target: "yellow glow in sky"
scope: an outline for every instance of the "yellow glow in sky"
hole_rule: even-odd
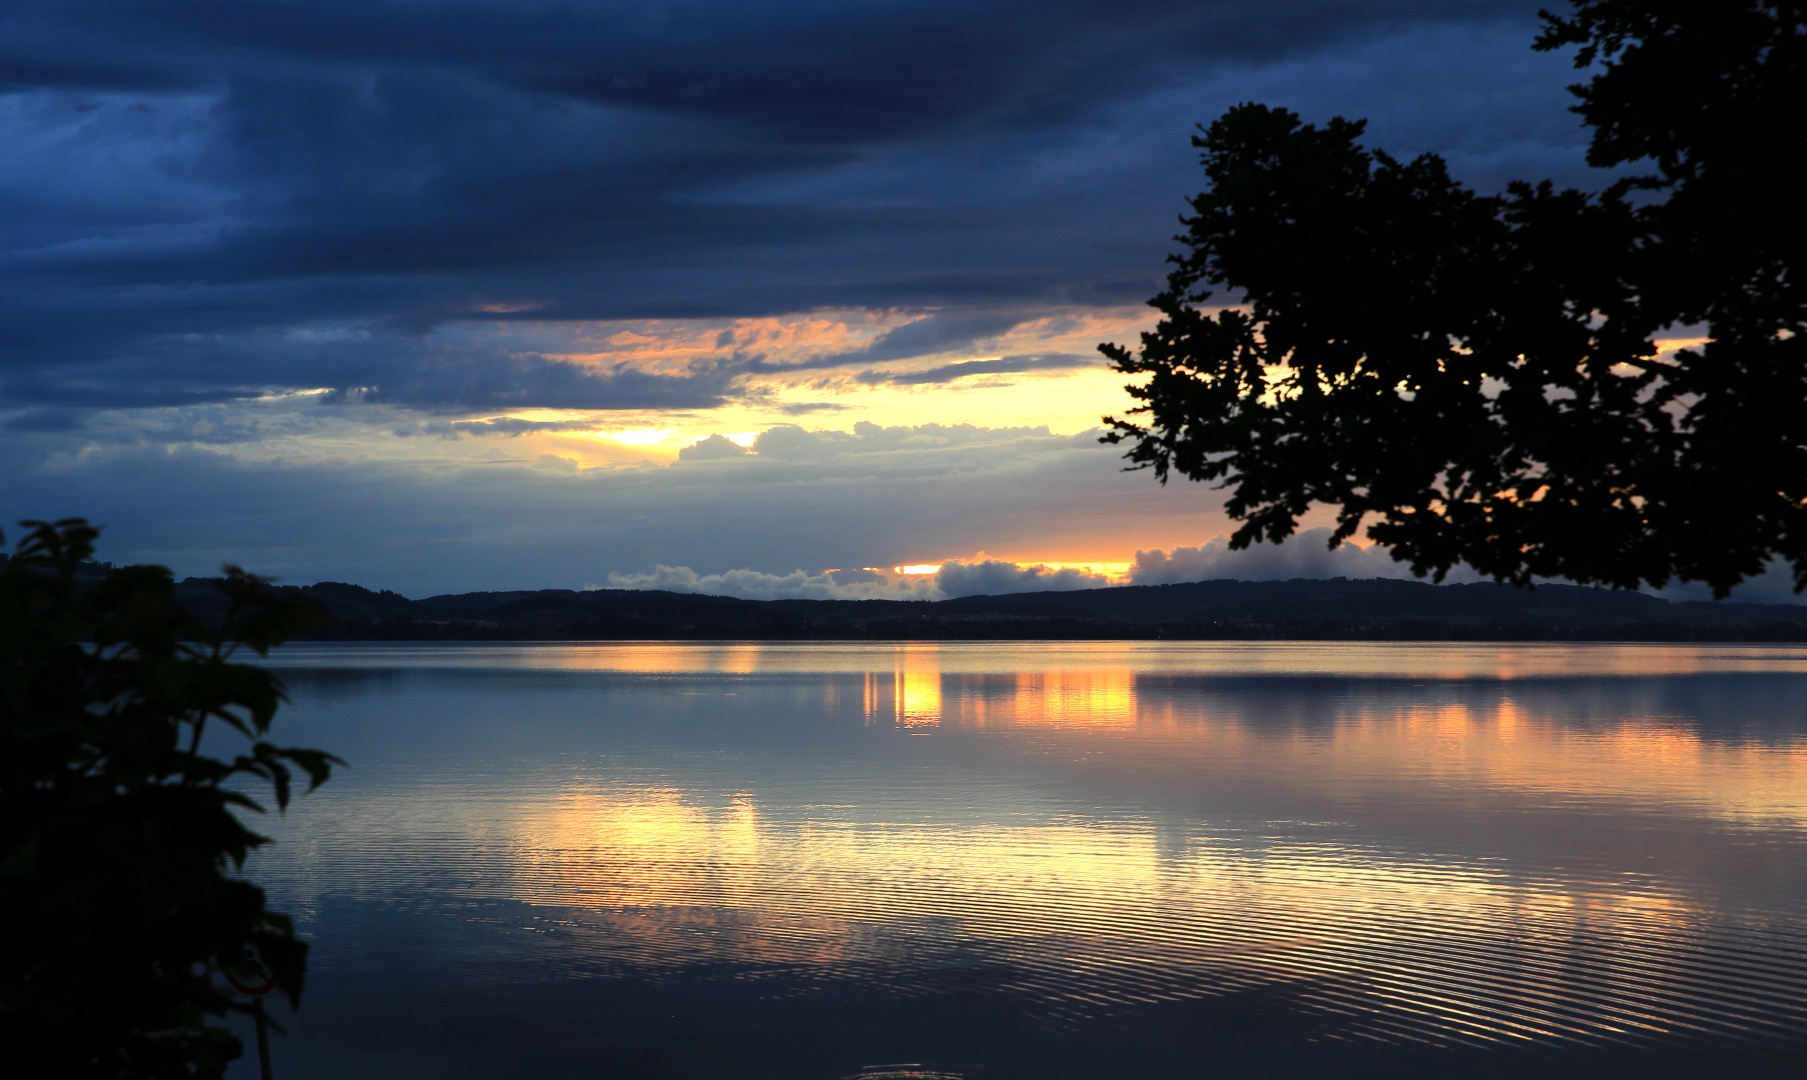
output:
[[[630,446],[653,446],[669,439],[677,432],[672,428],[636,428],[625,430],[595,433],[602,437]]]
[[[942,353],[894,361],[862,361],[857,353],[887,332],[927,316],[857,311],[823,313],[779,319],[641,321],[578,326],[519,324],[512,329],[566,334],[567,346],[544,354],[579,367],[608,371],[627,369],[669,375],[720,362],[725,350],[756,352],[765,359],[759,371],[737,379],[737,391],[713,409],[646,410],[636,414],[537,409],[510,413],[515,419],[575,425],[572,431],[525,435],[545,452],[574,452],[583,466],[582,446],[599,435],[623,445],[645,448],[650,459],[668,461],[683,447],[715,433],[749,447],[763,430],[785,423],[847,431],[860,420],[885,426],[968,424],[990,428],[1043,427],[1067,435],[1097,427],[1103,413],[1123,413],[1135,404],[1122,392],[1125,376],[1108,369],[1096,348],[1101,341],[1131,341],[1153,321],[1145,307],[1114,311],[1050,314],[1028,320],[1000,336]],[[957,365],[980,361],[1010,366],[1010,357],[1065,358],[1066,366],[961,374]],[[843,365],[825,368],[808,365],[828,356],[848,358]]]

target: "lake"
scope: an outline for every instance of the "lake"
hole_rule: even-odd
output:
[[[274,657],[294,701],[277,720],[276,741],[332,749],[352,765],[264,828],[279,840],[247,865],[313,944],[308,995],[273,1045],[277,1078],[582,1077],[809,1080],[844,1078],[1798,1077],[1807,1050],[1807,648],[1739,645],[1014,642],[1008,643],[690,643],[293,646]]]

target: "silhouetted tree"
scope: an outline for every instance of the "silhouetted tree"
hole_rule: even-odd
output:
[[[1573,0],[1568,18],[1545,12],[1538,50],[1577,46],[1576,67],[1599,69],[1574,91],[1591,134],[1590,165],[1637,170],[1595,194],[1518,182],[1499,195],[1481,195],[1453,180],[1435,154],[1405,162],[1359,144],[1364,124],[1336,118],[1319,128],[1282,109],[1239,104],[1195,137],[1210,188],[1194,199],[1168,288],[1151,302],[1164,316],[1138,350],[1101,346],[1120,371],[1149,378],[1131,387],[1140,421],[1105,418],[1135,465],[1228,487],[1227,512],[1242,521],[1230,545],[1286,538],[1312,503],[1336,507],[1335,544],[1362,528],[1420,574],[1442,575],[1458,561],[1517,585],[1542,575],[1621,587],[1703,580],[1719,595],[1778,556],[1793,564],[1797,588],[1807,586],[1807,310],[1800,166],[1807,152],[1807,5],[1766,0]],[[1663,334],[1705,342],[1660,355],[1653,342]]]
[[[222,625],[209,627],[177,605],[170,571],[153,565],[114,569],[98,582],[80,579],[97,533],[74,518],[53,524],[26,522],[32,530],[0,572],[0,927],[0,1055],[38,1077],[217,1077],[241,1046],[217,1020],[250,1006],[230,1000],[222,976],[249,977],[246,949],[254,949],[293,1003],[302,991],[306,945],[295,937],[289,918],[266,909],[263,891],[231,874],[265,838],[244,827],[235,813],[261,809],[235,785],[251,780],[270,783],[279,809],[290,801],[292,766],[307,775],[309,789],[324,781],[336,759],[319,751],[276,747],[263,740],[284,693],[278,680],[265,669],[231,660],[240,645],[262,656],[313,617],[315,609],[267,590],[264,581],[228,566],[224,585],[231,603]],[[245,752],[223,761],[201,751],[210,722],[250,740]]]

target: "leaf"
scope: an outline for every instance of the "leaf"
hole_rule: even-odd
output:
[[[9,1019],[33,1033],[29,1053],[43,1075],[87,1075],[98,1060],[114,1075],[218,1076],[240,1047],[220,1021],[228,1011],[246,1011],[222,991],[221,973],[240,962],[247,943],[260,950],[290,1001],[300,1000],[306,952],[287,918],[267,908],[262,890],[231,875],[266,838],[246,828],[236,814],[264,809],[248,789],[268,783],[280,810],[291,801],[293,768],[306,772],[312,791],[340,760],[322,751],[279,747],[264,739],[286,697],[279,679],[262,668],[225,659],[240,644],[262,654],[311,617],[306,607],[237,571],[228,616],[209,623],[179,606],[170,572],[160,567],[115,568],[97,580],[90,559],[98,532],[83,520],[28,524],[18,555],[0,568],[0,861],[0,917],[31,932],[13,934],[0,960]],[[211,721],[214,734],[252,739],[246,751],[225,760],[199,751]]]

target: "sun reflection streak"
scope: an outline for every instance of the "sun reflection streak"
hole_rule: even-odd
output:
[[[739,978],[871,984],[922,994],[942,970],[998,972],[983,990],[1030,1000],[1049,1023],[1074,1024],[1121,1011],[1269,986],[1340,1022],[1339,1039],[1486,1045],[1567,1041],[1603,1046],[1663,1032],[1779,1032],[1807,1023],[1798,973],[1807,970],[1807,933],[1789,907],[1727,900],[1727,867],[1785,898],[1807,845],[1807,738],[1790,731],[1750,739],[1695,723],[1621,675],[1646,671],[1798,673],[1807,650],[1483,647],[1445,650],[1072,643],[993,646],[907,641],[871,644],[717,643],[508,649],[515,669],[608,673],[581,686],[643,685],[661,701],[703,699],[693,715],[735,729],[739,752],[686,748],[657,769],[584,766],[487,801],[429,796],[386,805],[384,842],[451,848],[482,871],[460,875],[457,896],[522,904],[583,932],[568,947],[639,979],[715,965]],[[846,751],[821,759],[791,734],[768,747],[747,732],[799,716],[833,719],[806,730]],[[424,667],[496,652],[409,652]],[[768,686],[768,711],[734,705]]]
[[[1621,677],[1720,673],[1807,672],[1807,648],[1744,643],[1723,645],[1601,644],[1580,648],[1564,643],[1459,644],[1403,643],[1048,641],[1029,643],[936,643],[939,669],[945,674],[1008,671],[1030,650],[1035,661],[1026,670],[1049,668],[1134,671],[1139,673],[1186,672],[1194,675],[1311,677],[1338,676],[1424,680],[1494,679],[1508,681],[1563,676]],[[433,645],[361,646],[355,653],[360,665],[385,654],[409,666],[701,674],[723,670],[779,672],[858,672],[891,666],[891,655],[914,643],[822,642],[697,642],[635,641],[614,643],[523,643],[471,648]],[[289,646],[268,661],[279,667],[333,666],[344,661],[343,649],[302,644]]]
[[[1405,860],[1328,845],[1276,845],[1254,873],[1233,843],[1196,846],[1178,876],[1152,837],[1073,826],[950,831],[932,826],[824,828],[784,821],[743,799],[713,809],[686,805],[681,791],[589,789],[569,792],[548,815],[528,822],[533,854],[517,861],[513,897],[530,903],[594,911],[617,923],[632,914],[640,962],[674,968],[707,957],[744,964],[857,966],[872,962],[873,933],[910,934],[939,920],[957,920],[963,934],[1030,971],[1063,963],[1084,992],[1062,1006],[1088,1016],[1144,1000],[1173,1000],[1306,980],[1326,1008],[1346,1007],[1353,997],[1390,1002],[1416,1017],[1437,1040],[1610,1039],[1630,1029],[1659,1032],[1688,1026],[1686,999],[1705,910],[1678,895],[1572,883],[1562,890],[1531,888],[1483,867]],[[1060,997],[1059,989],[1031,978],[1035,992]],[[1652,979],[1676,989],[1652,992]]]

